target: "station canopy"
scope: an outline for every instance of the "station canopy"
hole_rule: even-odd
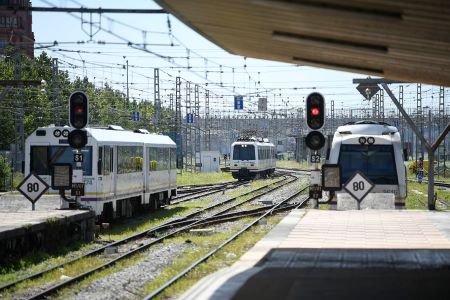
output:
[[[450,86],[450,1],[444,0],[279,0],[155,0],[165,9],[212,42],[233,54],[251,57],[353,72],[412,82],[418,82]]]

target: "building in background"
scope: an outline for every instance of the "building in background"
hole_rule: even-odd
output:
[[[31,2],[26,0],[0,0],[0,54],[3,53],[7,46],[12,45],[19,49],[23,50],[24,53],[30,57],[34,57],[34,34],[32,30],[32,13],[30,9],[31,5]]]

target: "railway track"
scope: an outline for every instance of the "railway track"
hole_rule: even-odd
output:
[[[106,248],[121,246],[131,242],[135,242],[141,239],[144,244],[126,252],[114,259],[93,268],[65,281],[58,283],[31,297],[28,299],[40,299],[52,294],[59,290],[96,272],[113,265],[117,262],[137,253],[147,249],[157,243],[182,231],[190,229],[190,226],[195,226],[203,223],[207,220],[211,221],[214,219],[207,219],[215,216],[218,221],[224,213],[242,204],[253,200],[263,195],[279,188],[296,180],[291,176],[284,176],[283,178],[275,182],[268,184],[235,197],[228,198],[220,202],[167,222],[148,229],[118,241],[108,244],[68,261],[12,282],[6,284],[0,287],[0,292],[7,289],[10,289],[27,280],[35,279],[43,276],[57,269],[67,266],[90,256],[98,255],[104,252]],[[222,209],[218,210],[221,206],[234,202],[238,197],[249,196],[254,193],[260,193],[251,197],[244,201],[230,205]],[[200,216],[213,210],[217,210],[209,216],[201,218]],[[155,239],[157,235],[161,237]],[[231,214],[226,217],[232,217]],[[181,226],[181,228],[175,229]]]
[[[436,182],[435,180],[434,185],[435,186],[443,187],[448,188],[450,188],[450,183],[442,182],[438,181]],[[413,182],[417,183],[417,180],[415,179],[408,179],[409,182]],[[428,184],[428,181],[422,181],[423,184]]]
[[[220,185],[208,187],[206,187],[192,191],[187,191],[180,196],[178,196],[171,201],[171,204],[176,204],[192,200],[211,195],[217,193],[222,192],[226,190],[236,188],[241,186],[245,184],[247,184],[247,182],[241,182],[235,181],[233,182],[232,182]]]
[[[222,243],[220,245],[192,264],[187,268],[175,276],[165,283],[160,287],[150,294],[143,299],[147,300],[152,299],[160,294],[176,282],[194,269],[202,263],[206,262],[208,259],[228,244],[236,239],[245,232],[249,229],[257,224],[264,218],[282,209],[285,210],[290,210],[295,209],[301,207],[305,205],[309,199],[307,196],[303,197],[300,202],[286,207],[282,207],[288,202],[297,197],[309,187],[305,187],[297,192],[289,196],[281,201],[277,204],[270,207],[266,209],[256,209],[262,214],[253,221],[231,237]],[[241,212],[243,216],[247,217],[255,214],[255,210],[249,212]],[[224,217],[223,215],[220,217]]]
[[[176,204],[192,200],[211,195],[216,193],[223,192],[229,189],[233,189],[249,183],[251,181],[231,181],[226,183],[216,184],[193,185],[183,191],[181,196],[178,196],[171,201],[171,204]],[[274,177],[278,177],[290,174],[287,172],[282,172],[280,173],[276,173]],[[190,188],[193,187],[193,189]]]

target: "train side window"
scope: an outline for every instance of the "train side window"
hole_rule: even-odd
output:
[[[109,175],[111,172],[111,150],[112,150],[110,146],[104,146],[103,165],[103,174],[105,175]]]
[[[170,169],[176,169],[176,148],[171,148],[170,151]]]
[[[169,170],[170,168],[170,149],[168,148],[164,148],[165,165],[165,170]]]
[[[98,147],[98,158],[97,167],[98,175],[102,175],[103,165],[103,147]]]
[[[49,175],[48,158],[48,147],[46,146],[31,146],[30,153],[31,160],[30,167],[30,171],[35,173],[38,175]]]
[[[156,171],[158,167],[158,157],[157,159],[158,154],[158,152],[157,154],[158,149],[153,147],[150,147],[148,152],[149,162],[149,171]]]
[[[111,148],[110,149],[110,169],[112,173],[114,169],[113,166],[114,166],[114,162],[113,157],[114,157],[113,154],[114,151],[113,150],[115,149]]]
[[[142,164],[143,160],[142,155],[142,147],[136,146],[117,146],[117,159],[118,163],[117,170],[118,174],[124,174],[129,173],[138,172],[142,171]]]

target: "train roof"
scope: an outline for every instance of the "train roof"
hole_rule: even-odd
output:
[[[239,140],[232,143],[232,146],[242,144],[254,144],[260,146],[267,146],[274,147],[274,144],[273,144],[269,142],[262,142],[254,140]]]
[[[141,143],[156,144],[171,145],[175,146],[176,145],[170,137],[164,135],[144,133],[140,133],[126,130],[112,130],[100,128],[86,128],[92,137],[99,142],[108,142],[131,143]]]
[[[344,125],[338,127],[335,134],[367,134],[374,135],[393,134],[398,132],[397,128],[388,124],[384,122],[366,121],[359,121],[357,122],[351,122]]]
[[[131,131],[129,130],[124,130],[120,127],[116,126],[107,126],[109,127],[100,128],[90,127],[86,128],[89,137],[93,139],[97,142],[103,143],[110,142],[118,144],[143,143],[147,144],[160,145],[176,146],[175,142],[168,136],[157,134],[151,134],[144,130]],[[49,137],[54,137],[53,132],[58,129],[61,131],[66,129],[70,131],[73,129],[67,126],[50,126],[48,127],[41,127],[36,129],[30,137],[34,142],[38,139]],[[46,131],[46,134],[35,134],[39,131]]]

